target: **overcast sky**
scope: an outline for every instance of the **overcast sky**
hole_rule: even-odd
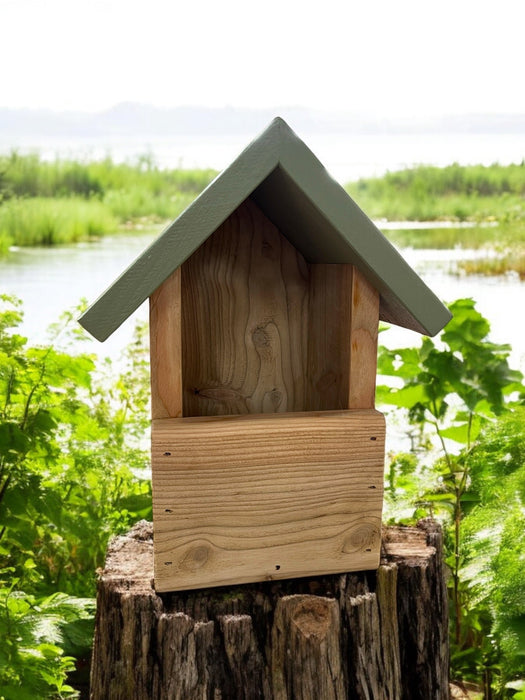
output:
[[[0,106],[93,111],[108,108],[122,101],[136,101],[161,106],[187,105],[260,107],[301,106],[387,116],[433,115],[472,112],[525,112],[524,0],[324,0],[315,3],[293,0],[183,0],[0,0]]]

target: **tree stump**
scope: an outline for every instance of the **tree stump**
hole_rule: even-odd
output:
[[[378,570],[321,577],[275,581],[224,588],[158,594],[154,591],[152,524],[142,520],[125,536],[115,537],[108,547],[106,567],[100,578],[91,679],[92,700],[269,700],[339,700],[345,698],[373,700],[449,700],[448,612],[440,527],[430,520],[424,520],[416,528],[392,527],[384,528],[382,561]]]

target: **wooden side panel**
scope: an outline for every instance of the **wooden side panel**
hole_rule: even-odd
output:
[[[353,277],[353,266],[345,264],[315,264],[310,266],[308,351],[307,383],[308,392],[305,410],[332,410],[348,408],[349,387],[352,283]]]
[[[154,420],[152,435],[153,494],[155,565],[155,587],[160,591],[195,588],[377,568],[379,564],[385,429],[383,415],[372,410],[272,415]]]
[[[377,347],[379,316],[379,295],[377,291],[364,277],[354,266],[352,278],[352,283],[350,323],[350,361],[349,366],[350,378],[347,408],[375,408],[375,393],[377,366]]]
[[[308,300],[308,268],[301,255],[279,232],[254,203],[247,199],[182,266],[183,403],[185,416],[288,412],[304,410],[304,397]]]
[[[151,410],[153,419],[170,417],[174,418],[182,416],[182,385],[181,362],[181,277],[179,268],[150,296],[150,344],[151,366]]]

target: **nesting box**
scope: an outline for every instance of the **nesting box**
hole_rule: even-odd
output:
[[[277,118],[164,232],[86,312],[79,322],[99,340],[104,340],[149,296],[150,302],[152,453],[155,583],[158,592],[376,568],[379,563],[385,428],[383,416],[374,409],[378,324],[380,319],[434,336],[447,322],[451,315],[342,188],[331,179],[318,160],[282,119]]]

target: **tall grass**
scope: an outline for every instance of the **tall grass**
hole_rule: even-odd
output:
[[[158,167],[149,156],[141,156],[133,163],[115,163],[109,157],[102,161],[83,162],[57,159],[51,162],[44,161],[36,154],[22,155],[14,151],[9,155],[0,157],[0,253],[5,253],[11,245],[48,245],[71,242],[115,231],[121,226],[141,224],[146,220],[150,223],[163,222],[177,217],[209,183],[216,174],[214,170],[165,170]]]
[[[41,197],[27,199],[12,199],[0,205],[0,248],[6,249],[13,244],[22,246],[64,244],[74,242],[91,237],[107,234],[117,229],[118,221],[103,203],[96,200],[87,200],[77,197],[72,197],[65,199],[48,199]]]
[[[412,229],[411,228],[390,230],[385,226],[384,233],[394,244],[400,247],[409,247],[423,249],[433,248],[438,249],[448,249],[459,248],[470,249],[489,248],[493,250],[504,252],[511,248],[518,249],[525,247],[525,222],[516,222],[511,224],[497,224],[493,226],[475,225],[471,227],[456,227],[452,226],[444,228]]]
[[[48,162],[41,159],[38,154],[22,155],[15,151],[9,155],[0,157],[0,198],[23,197],[54,197],[81,196],[87,198],[97,197],[101,199],[111,191],[133,190],[137,188],[153,197],[160,196],[173,196],[182,193],[198,194],[206,187],[216,174],[214,170],[172,170],[159,168],[149,156],[141,156],[131,163],[115,163],[109,158],[99,161],[84,162],[60,159]]]
[[[193,200],[196,195],[185,192],[180,192],[172,195],[161,193],[153,196],[138,186],[128,189],[110,190],[103,198],[103,203],[113,215],[117,217],[120,222],[127,223],[146,218],[152,221],[163,221],[177,217]]]
[[[525,161],[520,164],[504,166],[496,164],[489,166],[476,165],[470,166],[451,165],[443,168],[424,166],[388,173],[384,177],[363,179],[347,185],[347,190],[364,210],[373,218],[386,218],[390,220],[432,220],[447,219],[463,221],[495,219],[506,222],[525,220]]]
[[[488,276],[506,275],[510,273],[515,273],[523,282],[525,279],[525,247],[520,248],[496,257],[486,257],[469,260],[460,261],[458,264],[459,269],[466,274],[472,274]]]

